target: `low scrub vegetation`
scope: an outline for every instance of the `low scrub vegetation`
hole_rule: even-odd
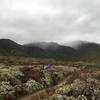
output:
[[[13,64],[0,64],[0,100],[100,100],[100,68],[98,65],[87,63],[80,62],[74,63],[68,62],[70,63],[58,64],[53,64],[52,68],[48,69],[47,64],[40,64],[42,63],[37,64],[32,64],[31,62],[31,65],[27,64],[19,64],[17,65],[15,60],[15,65],[13,61]],[[20,61],[20,63],[22,63],[25,61],[23,59],[22,62],[21,62],[21,58]],[[38,63],[40,61],[36,62]]]
[[[54,72],[56,71],[52,70],[51,71],[46,69],[42,70],[40,69],[43,67],[39,66],[33,66],[35,65],[27,66],[13,66],[15,65],[9,66],[1,64],[0,67],[0,100],[16,100],[21,97],[27,95],[34,93],[37,91],[42,90],[42,89],[50,87],[57,84],[58,82],[62,80],[63,77],[61,72],[61,74],[58,72]]]

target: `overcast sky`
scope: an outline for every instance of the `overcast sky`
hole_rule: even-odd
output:
[[[0,0],[0,38],[9,38],[15,40],[16,42],[23,43],[31,42],[36,41],[54,41],[61,42],[73,40],[84,40],[98,42],[100,43],[100,0]]]

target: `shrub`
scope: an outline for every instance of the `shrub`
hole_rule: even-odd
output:
[[[53,72],[51,76],[52,80],[52,84],[55,85],[57,85],[64,77],[63,73],[61,72]]]
[[[5,68],[0,68],[0,82],[5,81],[11,81],[9,82],[13,85],[20,84],[20,82],[21,84],[20,79],[23,75],[23,73],[16,67],[11,68],[13,67],[7,67],[9,68],[3,67]]]
[[[62,95],[58,94],[54,94],[54,95],[50,97],[50,100],[64,100]]]
[[[44,71],[43,74],[44,74],[44,78],[42,78],[43,83],[44,81],[44,86],[51,86],[52,82],[51,73],[50,71]]]
[[[43,85],[42,85],[34,80],[28,80],[26,84],[25,82],[26,87],[26,91],[29,93],[32,93],[43,88]]]
[[[10,82],[2,81],[0,84],[0,100],[4,99],[2,98],[13,96],[15,92],[14,89],[15,88],[10,85]]]

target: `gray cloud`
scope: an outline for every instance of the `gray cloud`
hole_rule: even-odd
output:
[[[100,34],[100,11],[99,13],[100,5],[100,1],[98,0],[27,0],[0,0],[0,38],[9,38],[14,40],[17,42],[21,43],[25,43],[35,41],[55,41],[60,42],[74,40],[81,40],[79,39],[91,41],[98,42],[100,43],[100,38],[99,40]]]

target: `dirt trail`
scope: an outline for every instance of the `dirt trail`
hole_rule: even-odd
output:
[[[34,93],[31,95],[21,98],[20,100],[41,100],[45,99],[45,98],[50,96],[54,94],[54,93],[57,88],[62,86],[63,85],[68,83],[69,84],[70,83],[72,78],[73,78],[73,74],[71,75],[70,75],[67,77],[62,80],[64,81],[62,81],[58,84],[52,87],[38,91]],[[80,72],[80,70],[77,71]],[[76,77],[75,76],[75,78],[76,78]]]
[[[71,74],[70,76],[66,78],[61,82],[59,84],[49,88],[38,91],[35,93],[34,93],[31,95],[21,98],[20,100],[43,100],[43,99],[52,95],[53,95],[56,89],[62,85],[59,85],[69,81],[72,76]]]
[[[53,95],[55,90],[56,90],[57,87],[55,86],[51,88],[44,89],[35,93],[31,95],[20,99],[21,100],[41,100],[45,98],[46,97]]]

